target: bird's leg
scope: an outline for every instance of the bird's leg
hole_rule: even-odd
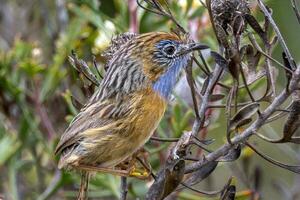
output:
[[[136,158],[144,168],[145,169],[150,173],[152,172],[152,169],[148,159],[149,157],[149,152],[148,152],[143,148],[142,148],[137,152],[138,154],[137,153]]]
[[[88,194],[87,196],[88,191],[88,187],[90,174],[87,172],[83,171],[82,174],[81,179],[81,183],[79,193],[77,197],[77,200],[87,200],[88,198]]]
[[[151,166],[148,160],[148,158],[149,156],[147,151],[143,148],[141,148],[135,153],[133,155],[128,163],[128,168],[130,171],[132,176],[141,176],[145,179],[149,177],[150,174],[151,176],[152,171]],[[139,161],[140,165],[137,164],[137,161]]]

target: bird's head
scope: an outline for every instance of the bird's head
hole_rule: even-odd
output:
[[[148,33],[137,35],[130,35],[130,37],[123,38],[123,36],[115,41],[114,42],[122,41],[120,45],[115,46],[110,49],[112,59],[108,63],[110,68],[107,73],[109,75],[112,70],[109,82],[113,83],[112,79],[116,79],[115,84],[126,89],[127,87],[126,77],[128,81],[128,86],[135,88],[144,81],[151,85],[154,90],[167,100],[176,82],[178,76],[182,68],[186,67],[191,57],[192,51],[196,50],[207,49],[208,47],[202,44],[192,42],[188,37],[180,37],[173,33],[157,32]],[[123,81],[123,83],[117,84],[118,80]],[[120,78],[114,78],[115,73]],[[136,86],[132,86],[132,84],[136,84]],[[112,69],[117,67],[117,70]]]
[[[157,33],[150,33],[141,35],[136,38],[136,40],[142,47],[135,55],[142,60],[143,71],[147,77],[151,80],[153,85],[153,89],[165,98],[168,98],[173,88],[180,73],[181,69],[185,68],[188,64],[188,62],[191,58],[192,52],[195,50],[207,49],[208,47],[202,44],[192,42],[188,37],[180,37],[172,33],[168,33],[161,32]]]

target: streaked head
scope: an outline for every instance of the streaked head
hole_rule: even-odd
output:
[[[108,65],[107,80],[102,81],[108,86],[111,85],[115,89],[121,89],[127,93],[138,88],[144,84],[151,84],[154,90],[167,99],[169,96],[179,74],[182,69],[187,66],[188,62],[191,57],[191,51],[209,48],[205,45],[199,44],[193,42],[186,37],[180,37],[173,33],[157,32],[152,32],[144,34],[135,35],[119,46],[112,55]]]
[[[143,70],[147,77],[152,81],[153,85],[153,89],[165,98],[168,98],[176,82],[178,76],[181,70],[186,67],[191,57],[191,52],[195,50],[199,50],[208,48],[206,45],[195,43],[191,41],[188,37],[184,37],[180,38],[176,34],[159,32],[160,33],[150,33],[138,36],[137,41],[142,47],[138,53],[134,54],[142,60]]]
[[[208,48],[207,46],[201,44],[197,44],[192,42],[186,37],[181,38],[175,34],[171,33],[159,32],[152,32],[150,33],[142,34],[136,37],[135,40],[136,48],[132,51],[132,56],[138,58],[142,60],[143,68],[145,73],[150,80],[155,81],[165,72],[171,67],[175,65],[179,65],[182,67],[186,66],[186,62],[190,59],[192,50],[198,50]]]

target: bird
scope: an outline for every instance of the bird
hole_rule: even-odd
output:
[[[60,155],[58,164],[58,168],[75,169],[95,169],[97,168],[113,172],[114,167],[130,157],[147,142],[157,127],[164,114],[173,89],[181,72],[188,64],[191,58],[193,51],[197,50],[208,49],[206,45],[194,42],[189,39],[187,35],[181,36],[175,33],[161,32],[151,32],[140,34],[124,34],[113,42],[119,45],[113,45],[107,51],[108,59],[106,65],[107,70],[99,87],[72,121],[61,137],[56,148],[55,153]],[[79,192],[78,199],[85,199],[85,193],[87,190],[90,172],[83,170],[81,184],[81,189]]]

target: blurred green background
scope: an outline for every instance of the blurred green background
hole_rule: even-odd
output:
[[[57,160],[53,152],[59,138],[74,115],[78,112],[71,102],[71,94],[77,97],[81,102],[85,102],[87,94],[84,89],[76,71],[68,64],[67,57],[73,49],[92,66],[92,55],[94,54],[102,74],[105,61],[101,54],[109,44],[112,36],[123,32],[132,31],[140,33],[159,30],[168,31],[175,25],[166,19],[147,12],[137,7],[135,0],[22,0],[0,0],[0,198],[11,200],[34,199],[42,200],[49,199],[75,199],[80,181],[80,175],[75,172],[62,172],[57,169]],[[197,187],[209,190],[214,190],[222,187],[229,176],[233,175],[238,189],[238,199],[251,199],[250,190],[253,186],[254,177],[261,180],[259,190],[261,199],[300,199],[300,176],[272,166],[253,154],[249,149],[245,149],[239,161],[227,164],[219,164],[214,173]],[[212,49],[217,50],[217,43],[211,28],[206,9],[196,0],[169,1],[171,8],[179,22],[190,32],[193,39],[202,41],[210,45]],[[296,60],[300,62],[300,27],[295,17],[289,0],[268,0],[268,5],[273,9],[274,17],[284,37]],[[179,137],[184,130],[190,130],[194,118],[192,106],[183,98],[179,98],[172,102],[164,118],[155,134],[161,137]],[[120,178],[110,175],[97,174],[91,181],[89,196],[93,199],[117,199],[119,195]],[[253,138],[261,150],[279,160],[297,164],[300,158],[299,147],[287,144],[279,145],[271,145]],[[216,148],[225,142],[224,123],[224,112],[213,111],[214,124],[207,130],[207,137],[217,139],[210,148]],[[169,144],[162,144],[155,142],[148,142],[146,147],[151,153],[150,160],[154,171],[158,171],[166,156]],[[136,180],[129,178],[129,199],[143,199],[146,192],[152,182]],[[282,131],[282,121],[264,127],[260,132],[278,138]],[[188,190],[178,193],[179,199],[195,200],[208,199]],[[274,55],[280,61],[281,49],[276,47]],[[261,19],[261,14],[256,10],[253,2],[254,13]],[[278,84],[282,83],[281,70],[278,77]],[[196,69],[196,74],[201,75]]]

